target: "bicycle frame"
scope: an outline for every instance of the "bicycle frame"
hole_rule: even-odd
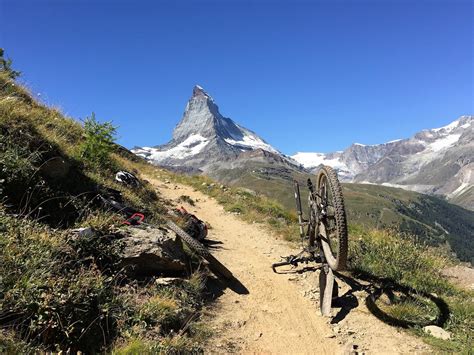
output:
[[[337,286],[334,275],[333,270],[340,270],[345,267],[347,255],[347,235],[346,220],[341,188],[336,173],[332,168],[323,166],[317,176],[316,192],[311,179],[306,180],[309,193],[308,201],[309,215],[307,221],[303,215],[299,184],[294,180],[294,193],[298,218],[299,230],[302,247],[302,251],[296,255],[281,257],[282,261],[272,264],[273,272],[278,273],[276,267],[288,265],[295,267],[300,263],[316,262],[320,264],[319,268],[320,308],[322,316],[330,316],[332,300],[334,293],[334,286]],[[337,257],[332,251],[330,238],[337,238]]]
[[[277,273],[276,268],[287,265],[295,267],[300,263],[306,263],[313,262],[325,264],[325,259],[323,253],[321,252],[320,237],[318,234],[318,225],[322,207],[317,205],[315,197],[320,197],[316,192],[315,194],[313,185],[310,179],[307,179],[307,185],[310,193],[309,198],[310,209],[309,212],[309,220],[304,219],[303,214],[299,184],[295,179],[294,182],[294,193],[298,218],[300,237],[302,244],[302,250],[299,254],[283,257],[284,261],[272,264],[273,271]],[[308,229],[304,229],[306,225]],[[311,238],[315,239],[311,242]],[[307,257],[303,255],[307,253]]]

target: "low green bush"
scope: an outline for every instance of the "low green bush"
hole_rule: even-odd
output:
[[[91,117],[86,118],[84,122],[84,140],[81,146],[81,155],[85,160],[102,168],[109,167],[112,161],[110,158],[110,154],[114,149],[114,142],[116,134],[116,127],[110,122],[100,123],[96,118],[94,113],[92,113]]]

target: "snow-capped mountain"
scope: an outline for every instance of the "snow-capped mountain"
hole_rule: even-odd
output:
[[[473,124],[474,116],[463,116],[448,125],[440,128],[421,131],[412,137],[377,145],[366,145],[355,143],[344,151],[326,154],[318,153],[298,153],[292,156],[297,161],[308,169],[313,169],[322,164],[329,165],[337,169],[342,180],[350,182],[357,182],[372,183],[399,187],[419,192],[443,195],[451,199],[455,199],[466,193],[473,193],[474,179],[474,130]],[[474,208],[473,201],[469,201],[465,207]]]
[[[193,88],[193,93],[187,104],[182,118],[174,130],[172,140],[163,146],[135,148],[131,150],[136,154],[145,158],[154,164],[182,169],[197,170],[209,173],[221,168],[229,168],[241,159],[260,159],[264,157],[279,161],[285,164],[294,165],[297,169],[299,164],[282,154],[252,131],[239,125],[229,118],[222,116],[217,105],[211,96],[205,92],[203,88],[197,85]],[[247,154],[254,151],[260,151],[262,154]]]

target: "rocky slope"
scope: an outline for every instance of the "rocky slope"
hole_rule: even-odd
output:
[[[320,164],[330,165],[337,169],[341,178],[348,182],[357,182],[378,184],[397,187],[424,193],[441,195],[470,209],[474,209],[474,173],[474,129],[473,124],[474,116],[463,116],[444,127],[422,131],[410,138],[399,140],[377,145],[368,146],[356,143],[341,152],[325,154],[321,153],[297,153],[292,157],[309,170],[317,168]]]

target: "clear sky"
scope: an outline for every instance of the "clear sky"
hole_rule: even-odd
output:
[[[93,111],[100,120],[113,120],[119,127],[119,142],[128,147],[161,144],[169,140],[195,84],[203,86],[219,105],[222,114],[253,130],[284,153],[291,154],[300,151],[330,151],[341,150],[354,142],[373,144],[410,136],[421,129],[443,126],[464,114],[474,114],[473,2],[466,0],[290,1],[236,1],[226,0],[204,1],[60,0],[51,1],[0,0],[0,45],[13,60],[15,68],[23,72],[22,80],[48,104],[60,107],[64,113],[76,118],[84,118]]]

